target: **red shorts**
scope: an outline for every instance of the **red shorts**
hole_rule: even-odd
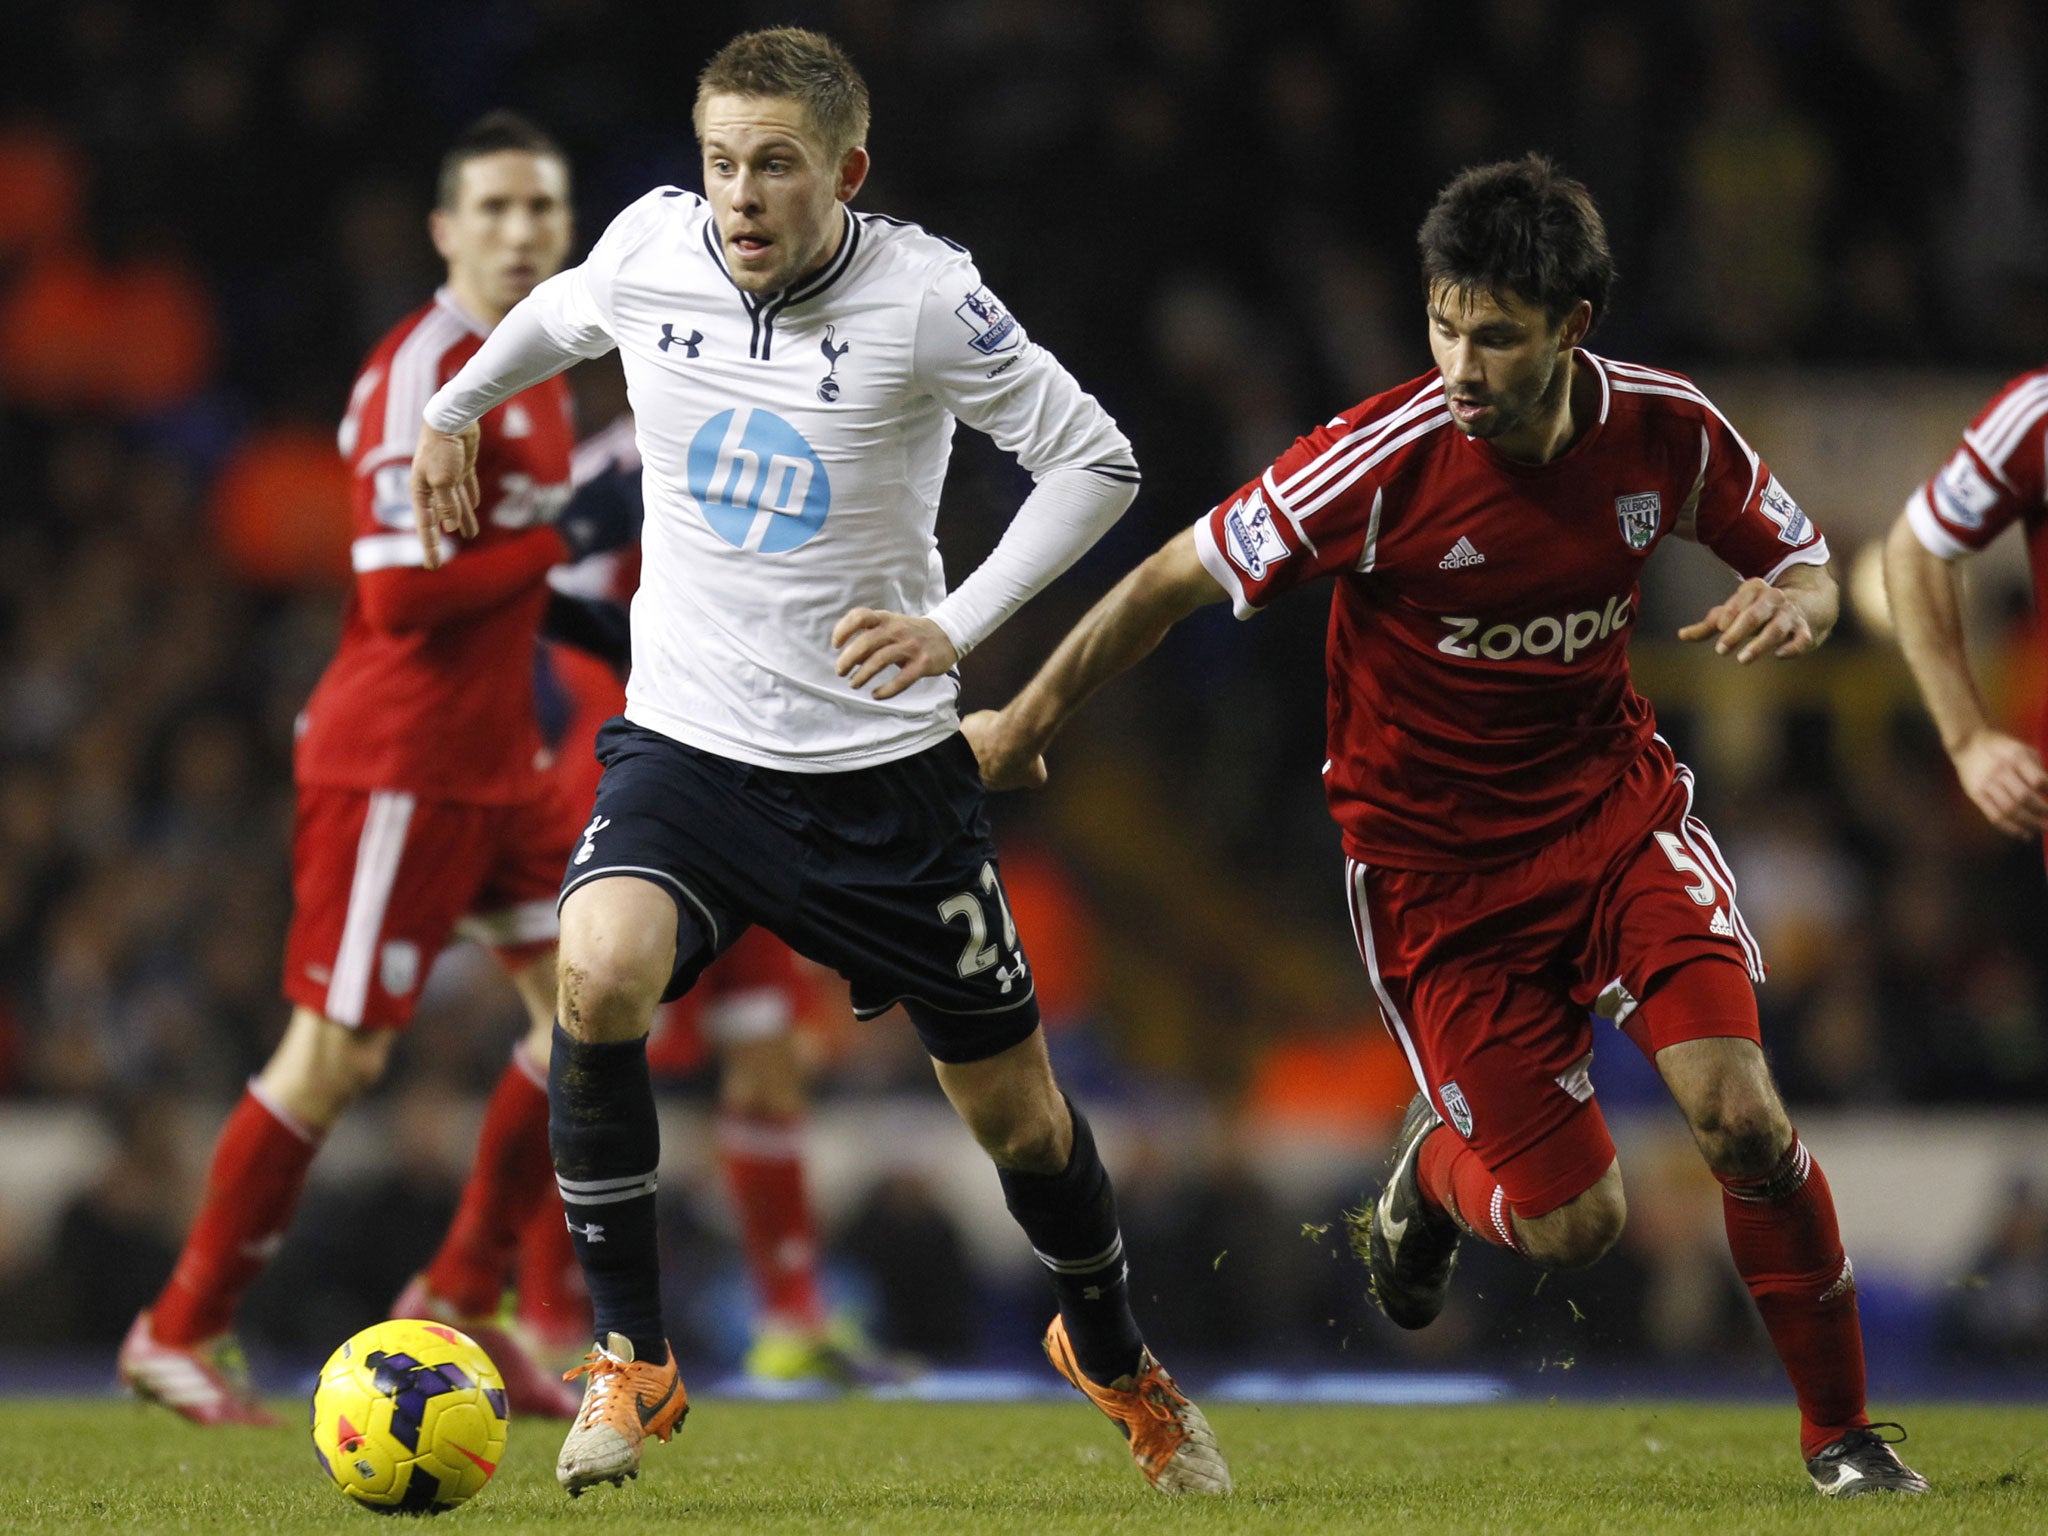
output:
[[[1518,1213],[1534,1218],[1566,1202],[1596,1182],[1615,1156],[1589,1079],[1595,1013],[1625,1030],[1647,1056],[1684,1039],[1758,1035],[1753,999],[1741,984],[1687,989],[1700,1004],[1636,1009],[1658,980],[1687,961],[1708,957],[1741,965],[1752,984],[1765,978],[1761,953],[1735,905],[1735,882],[1704,823],[1691,815],[1692,777],[1658,744],[1553,844],[1518,862],[1474,871],[1413,871],[1347,863],[1354,932],[1388,1026],[1403,1047],[1419,1086],[1498,1178]]]
[[[350,1026],[397,1027],[409,1022],[428,968],[452,937],[471,938],[492,947],[509,969],[545,951],[557,938],[555,900],[570,853],[581,833],[589,803],[572,800],[565,782],[552,781],[545,795],[530,803],[496,806],[424,801],[403,793],[300,785],[293,848],[295,910],[286,948],[284,991],[289,1000]]]
[[[700,1067],[717,1047],[779,1037],[812,1015],[814,1000],[812,981],[795,954],[769,930],[753,925],[712,963],[685,995],[657,1009],[649,1047],[650,1066],[658,1073],[683,1074]]]

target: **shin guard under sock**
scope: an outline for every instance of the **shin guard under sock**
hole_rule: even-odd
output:
[[[1101,1161],[1087,1120],[1068,1100],[1073,1130],[1071,1155],[1063,1172],[1048,1175],[998,1168],[1007,1206],[1051,1275],[1060,1311],[1078,1363],[1089,1379],[1104,1385],[1136,1372],[1144,1345],[1129,1305],[1127,1271],[1111,1182]]]
[[[667,1357],[661,1313],[656,1199],[659,1129],[644,1036],[625,1042],[584,1042],[573,1039],[556,1024],[549,1075],[550,1139],[556,1175],[576,1253],[589,1289],[596,1338],[615,1332],[631,1340],[637,1359],[659,1361]]]
[[[1802,1453],[1809,1458],[1851,1428],[1865,1425],[1865,1364],[1853,1271],[1842,1244],[1830,1189],[1822,1171],[1796,1136],[1772,1172],[1759,1180],[1722,1178],[1724,1222],[1732,1255],[1793,1386],[1802,1417]]]

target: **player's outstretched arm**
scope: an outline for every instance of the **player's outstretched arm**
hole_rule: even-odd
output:
[[[480,418],[511,397],[584,359],[602,355],[615,345],[591,292],[584,267],[558,273],[539,284],[506,315],[464,365],[426,404],[422,434],[411,477],[417,526],[427,569],[441,564],[438,534],[476,534],[479,492],[475,470]]]
[[[2048,773],[2036,748],[1992,727],[1969,664],[1963,630],[1958,574],[1954,562],[1926,549],[1906,515],[1898,517],[1885,545],[1885,569],[1890,608],[1901,647],[1965,792],[1993,826],[2015,837],[2031,837],[2048,827]]]
[[[1839,611],[1839,590],[1826,566],[1802,564],[1787,567],[1774,584],[1755,577],[1744,579],[1730,598],[1710,609],[1702,619],[1677,631],[1681,641],[1713,640],[1716,654],[1733,654],[1742,665],[1768,655],[1787,659],[1808,653],[1824,642],[1834,627]]]
[[[1121,581],[1081,619],[1026,687],[1002,710],[977,712],[963,719],[962,728],[976,754],[984,784],[995,790],[1035,787],[1046,782],[1043,752],[1068,719],[1096,690],[1150,653],[1175,623],[1202,606],[1224,600],[1227,594],[1200,562],[1193,529],[1184,530]]]

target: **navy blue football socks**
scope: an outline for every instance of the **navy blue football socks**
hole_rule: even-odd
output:
[[[629,1042],[581,1042],[571,1037],[556,1023],[549,1072],[550,1146],[575,1250],[590,1291],[596,1339],[616,1331],[631,1341],[637,1359],[660,1362],[667,1357],[661,1313],[656,1199],[659,1129],[644,1036]]]
[[[1072,1154],[1064,1171],[1050,1175],[998,1168],[1007,1205],[1051,1276],[1060,1311],[1078,1363],[1090,1380],[1106,1385],[1137,1370],[1144,1344],[1129,1305],[1127,1271],[1111,1182],[1102,1163],[1087,1119],[1067,1100],[1073,1126]]]

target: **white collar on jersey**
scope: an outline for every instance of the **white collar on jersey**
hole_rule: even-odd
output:
[[[789,288],[758,297],[734,283],[724,255],[714,215],[707,210],[702,235],[706,250],[750,312],[772,306],[780,308],[811,298],[833,285],[850,267],[860,241],[860,221],[842,204],[843,235],[837,250],[824,266]]]
[[[444,284],[435,291],[434,302],[459,321],[469,331],[480,338],[490,335],[491,327],[469,312],[457,299],[450,288]]]

